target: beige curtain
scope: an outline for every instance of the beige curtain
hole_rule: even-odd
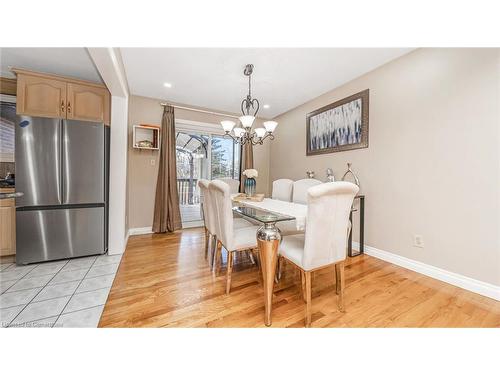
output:
[[[244,170],[249,169],[253,169],[253,147],[250,141],[243,146],[242,147],[241,157],[240,160],[240,192],[244,192],[244,184],[246,177],[242,174]]]
[[[161,130],[161,143],[158,176],[156,189],[153,224],[152,229],[154,233],[172,232],[182,228],[177,187],[176,160],[176,144],[174,107],[165,105],[162,119]]]

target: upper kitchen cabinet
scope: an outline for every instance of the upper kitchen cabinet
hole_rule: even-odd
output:
[[[62,118],[98,122],[102,122],[106,125],[110,125],[110,93],[104,85],[75,79],[14,68],[12,69],[17,75],[17,113],[23,115],[56,118]]]
[[[109,123],[110,101],[110,95],[108,90],[104,88],[72,83],[69,83],[67,87],[67,106],[66,110],[67,114],[67,119],[71,119],[89,121],[104,122]]]
[[[35,76],[23,75],[18,75],[17,86],[17,102],[16,106],[18,114],[24,114],[34,116],[57,118],[64,118],[66,114],[65,106],[67,85],[66,82]]]

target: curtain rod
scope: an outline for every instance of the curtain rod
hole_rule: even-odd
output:
[[[232,115],[216,112],[199,109],[188,107],[175,105],[166,103],[160,102],[160,105],[163,106],[169,106],[169,105],[175,108],[192,111],[197,112],[204,113],[221,116],[235,118],[239,118],[239,116]]]

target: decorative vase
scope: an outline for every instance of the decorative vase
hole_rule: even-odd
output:
[[[246,178],[244,183],[244,187],[245,193],[246,195],[251,197],[255,195],[256,189],[256,180],[253,178]]]

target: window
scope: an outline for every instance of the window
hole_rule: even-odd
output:
[[[234,143],[232,139],[216,135],[212,135],[211,140],[211,179],[224,178],[231,178],[239,180],[240,154],[240,146]]]
[[[16,108],[14,103],[11,103],[2,101],[0,107],[0,162],[5,162],[14,163],[14,148],[15,138],[14,125],[16,117]]]

